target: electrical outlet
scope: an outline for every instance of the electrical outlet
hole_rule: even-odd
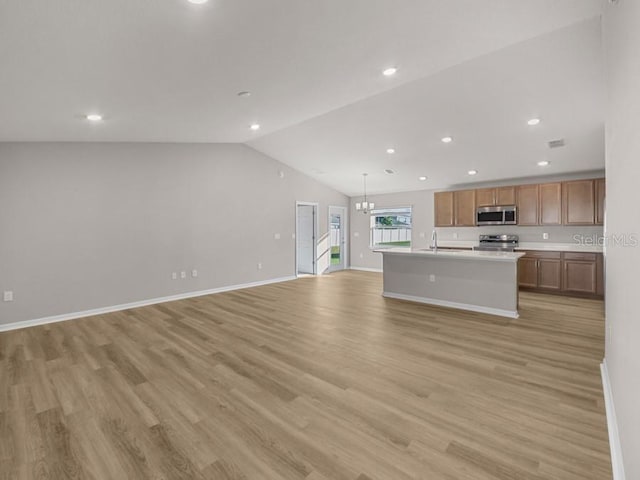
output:
[[[198,271],[195,269],[193,269],[191,273],[192,277],[194,278],[198,277]]]
[[[12,302],[14,299],[13,295],[13,291],[4,291],[4,293],[3,298],[4,302]]]
[[[260,270],[263,268],[263,265],[260,261],[257,265],[257,269]]]
[[[177,278],[177,272],[172,272],[172,276],[171,274],[172,280],[176,280]]]
[[[359,238],[359,232],[354,232],[353,236],[357,238],[358,236]]]
[[[274,239],[277,240],[279,240],[281,237],[280,233],[275,233],[274,235]]]
[[[458,233],[453,233],[453,239],[456,240],[458,239]]]
[[[181,279],[186,279],[187,275],[186,276],[186,271],[181,271],[180,274]]]
[[[435,282],[436,280],[436,276],[434,274],[430,274],[429,277],[429,281],[431,282]]]
[[[291,235],[291,238],[295,240],[296,236],[295,232],[294,234],[293,232]]]
[[[360,259],[363,259],[364,256],[363,253],[360,253],[359,256]]]
[[[549,234],[545,232],[544,234],[543,232],[543,238],[544,240],[548,240],[549,238]]]
[[[419,234],[419,238],[423,239],[426,238],[426,233],[424,232],[420,232]]]

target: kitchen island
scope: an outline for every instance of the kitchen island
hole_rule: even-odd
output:
[[[402,248],[388,248],[375,251],[383,255],[383,296],[387,297],[479,312],[514,318],[518,318],[518,260],[524,253],[512,252],[460,251]]]

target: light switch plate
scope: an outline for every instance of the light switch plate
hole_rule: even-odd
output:
[[[13,301],[13,291],[4,291],[3,299],[5,302],[9,302]]]

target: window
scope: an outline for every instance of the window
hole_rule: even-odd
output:
[[[387,247],[411,247],[411,232],[412,216],[411,207],[399,207],[397,208],[384,208],[376,209],[371,211],[370,226],[370,244],[372,248]]]

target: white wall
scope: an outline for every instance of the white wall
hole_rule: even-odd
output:
[[[640,2],[633,0],[621,0],[616,4],[607,4],[604,16],[605,52],[609,100],[606,127],[607,209],[605,230],[606,236],[640,234],[640,134]],[[640,289],[640,247],[624,247],[610,244],[606,251],[607,282],[606,287],[606,323],[608,331],[605,357],[611,384],[627,479],[640,479],[640,314],[638,296]]]
[[[412,246],[417,248],[429,246],[431,232],[433,228],[433,191],[424,190],[422,191],[406,192],[391,194],[375,195],[369,196],[369,200],[375,203],[376,208],[412,206]],[[350,218],[350,262],[352,267],[382,269],[382,254],[373,253],[369,246],[370,216],[355,210],[355,201],[361,201],[361,197],[353,197],[351,203],[349,212]]]
[[[349,205],[347,197],[246,146],[229,144],[2,143],[0,149],[0,291],[13,290],[14,302],[0,302],[0,324],[93,309],[177,294],[295,275],[295,204],[296,200],[319,202],[320,234],[327,233],[327,205]],[[198,278],[171,280],[171,273],[185,271],[189,274],[193,268],[198,270]],[[280,241],[273,238],[276,232],[281,235]],[[263,263],[263,269],[258,271],[257,262]]]

